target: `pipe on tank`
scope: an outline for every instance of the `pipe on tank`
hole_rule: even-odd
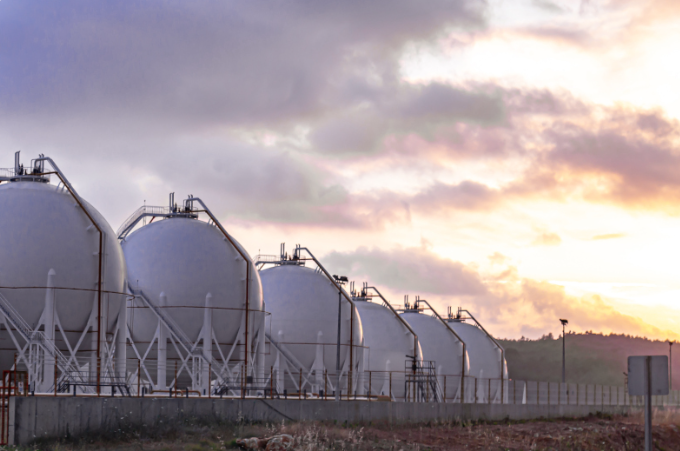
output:
[[[341,294],[350,304],[350,360],[349,364],[350,372],[353,371],[354,343],[354,338],[353,333],[354,329],[354,313],[356,306],[352,299],[342,287],[330,274],[308,248],[303,248],[298,245],[295,251],[296,255],[299,259],[299,253],[303,250],[308,253],[318,267]],[[351,378],[348,373],[348,393],[351,393]]]
[[[102,323],[102,280],[104,245],[104,233],[101,227],[92,217],[77,193],[71,184],[53,160],[48,157],[42,156],[34,161],[37,162],[49,162],[53,169],[53,172],[43,173],[41,175],[55,174],[57,176],[85,214],[98,231],[99,235],[98,264],[97,299],[97,318],[98,324],[96,349],[97,357],[97,373],[97,394],[100,394],[101,388],[101,356],[102,346],[101,348],[102,333],[101,329]]]
[[[244,371],[247,377],[248,372],[249,348],[248,350],[249,320],[249,303],[250,273],[250,261],[242,250],[235,243],[228,233],[202,200],[196,197],[191,196],[184,201],[185,210],[186,208],[193,209],[193,202],[197,202],[203,207],[203,211],[207,214],[232,246],[239,254],[243,259],[246,265],[246,276],[245,299],[245,338],[244,342],[245,350],[244,356],[245,366]]]
[[[464,389],[465,387],[465,374],[466,352],[466,344],[462,339],[449,325],[438,313],[429,303],[427,300],[417,298],[416,302],[420,303],[421,302],[425,303],[430,309],[436,317],[436,318],[440,320],[453,335],[460,341],[463,346],[462,359],[462,365],[461,372],[462,370],[461,385],[461,393],[465,393]],[[461,396],[461,403],[464,403],[464,398],[465,397]]]
[[[459,308],[459,313],[466,312],[470,317],[476,324],[499,349],[501,353],[500,367],[501,381],[501,405],[504,401],[504,394],[505,372],[505,367],[504,348],[498,342],[481,324],[468,310]]]
[[[408,323],[402,318],[394,308],[386,299],[380,292],[376,287],[371,286],[367,286],[366,289],[373,289],[383,301],[399,320],[410,332],[414,338],[414,355],[417,360],[418,358],[418,336]]]

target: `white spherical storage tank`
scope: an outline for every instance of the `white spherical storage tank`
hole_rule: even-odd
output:
[[[405,369],[410,368],[413,357],[423,360],[422,351],[417,338],[392,310],[378,302],[373,301],[366,297],[354,297],[355,304],[360,315],[364,337],[364,387],[367,393],[373,396],[378,395],[389,396],[397,400],[402,400],[406,397],[405,382]]]
[[[417,335],[422,349],[424,359],[434,363],[438,381],[447,402],[460,402],[461,394],[465,392],[465,400],[469,403],[471,390],[468,386],[468,376],[470,361],[473,357],[464,348],[463,344],[447,326],[444,322],[435,316],[422,312],[417,309],[408,309],[401,314]]]
[[[249,255],[219,224],[206,207],[199,211],[185,203],[185,208],[142,207],[121,233],[122,246],[127,264],[129,285],[135,297],[128,314],[132,346],[127,356],[134,358],[148,354],[141,363],[154,378],[144,381],[155,391],[191,388],[206,394],[208,390],[224,390],[224,394],[239,394],[241,389],[263,384],[262,362],[264,350],[264,318],[262,290],[258,273]],[[145,216],[157,219],[127,234]],[[199,220],[198,212],[209,212],[212,223]],[[196,362],[197,351],[201,358]]]
[[[53,392],[56,360],[59,382],[74,381],[68,378],[81,377],[81,390],[95,392],[105,384],[109,387],[115,376],[114,363],[119,376],[125,374],[124,344],[125,340],[125,262],[115,234],[109,225],[96,209],[79,197],[66,178],[49,158],[38,161],[33,168],[24,170],[19,163],[17,154],[15,169],[0,172],[0,194],[0,250],[0,302],[3,306],[0,320],[4,326],[0,334],[0,368],[6,370],[13,368],[14,355],[18,354],[17,371],[27,371],[31,390],[38,392]],[[13,338],[23,347],[27,333],[44,336],[44,344],[17,352]],[[44,170],[44,161],[52,164],[53,168]],[[107,358],[118,349],[117,359]],[[49,183],[49,177],[60,185]]]
[[[501,403],[501,396],[505,398],[504,402],[507,402],[508,389],[502,390],[502,383],[507,388],[508,373],[506,363],[500,346],[496,343],[478,326],[449,318],[447,322],[465,342],[470,356],[470,362],[469,375],[478,379],[477,401],[481,403]]]
[[[338,320],[338,307],[340,302],[341,339],[340,356],[341,384],[341,395],[346,395],[348,391],[361,394],[362,390],[358,383],[363,364],[362,359],[363,334],[360,315],[323,272],[294,263],[288,264],[284,263],[259,271],[268,312],[272,313],[266,329],[270,332],[271,350],[267,358],[266,365],[274,375],[279,393],[286,389],[290,393],[302,391],[312,394],[329,396],[337,389],[336,372]],[[352,378],[348,380],[347,375],[351,370]],[[302,384],[300,387],[300,371],[302,371]]]

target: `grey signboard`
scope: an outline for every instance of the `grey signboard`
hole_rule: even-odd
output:
[[[667,395],[669,392],[669,381],[668,356],[630,356],[628,359],[628,389],[629,395],[638,396],[642,396],[647,395],[647,365],[649,364],[651,388],[651,395]]]

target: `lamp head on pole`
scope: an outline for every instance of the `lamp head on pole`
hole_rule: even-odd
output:
[[[342,285],[348,282],[348,278],[345,276],[332,275],[338,285]]]
[[[561,324],[564,326],[566,326],[568,324],[568,320],[564,319],[560,319]]]

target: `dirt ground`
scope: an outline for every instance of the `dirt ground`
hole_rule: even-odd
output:
[[[110,450],[200,451],[237,449],[234,443],[238,437],[265,437],[281,433],[295,436],[296,450],[390,450],[394,451],[459,450],[644,450],[643,440],[644,434],[642,416],[623,417],[593,416],[583,419],[540,420],[523,422],[469,423],[458,421],[412,425],[363,424],[345,425],[318,422],[285,424],[227,424],[210,426],[197,424],[170,425],[152,430],[124,431],[120,430],[84,439],[40,443],[26,449],[73,451]],[[655,417],[654,439],[657,450],[680,450],[680,414],[658,412]]]

